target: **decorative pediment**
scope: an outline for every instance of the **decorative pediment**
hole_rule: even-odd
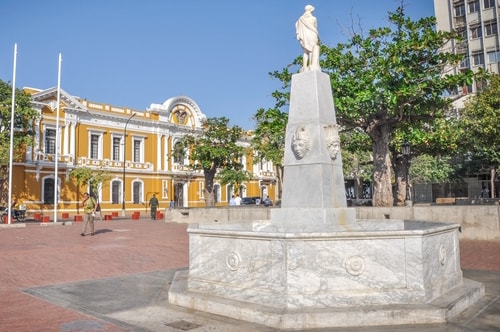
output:
[[[43,106],[47,106],[54,110],[57,106],[56,104],[57,96],[57,87],[53,87],[45,90],[40,90],[32,95],[32,103],[36,105]],[[77,97],[72,96],[62,89],[60,89],[60,101],[64,108],[70,108],[76,111],[87,111],[86,107],[78,101]]]
[[[177,96],[179,97],[174,97],[167,100],[162,104],[151,104],[147,111],[158,113],[163,120],[172,123],[179,125],[191,126],[197,128],[201,127],[202,122],[206,121],[206,116],[200,110],[199,106],[191,98],[184,96]]]

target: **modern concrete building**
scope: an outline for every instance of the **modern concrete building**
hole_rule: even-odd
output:
[[[61,89],[59,115],[57,116],[57,88],[43,89],[25,88],[32,96],[32,107],[39,111],[39,117],[34,125],[35,137],[33,146],[27,147],[21,159],[15,161],[13,171],[13,195],[27,207],[28,214],[41,213],[49,216],[54,210],[54,195],[58,195],[58,212],[73,214],[78,213],[78,204],[84,191],[90,191],[86,186],[78,187],[69,175],[72,169],[82,167],[105,170],[112,174],[112,179],[101,187],[98,197],[104,213],[121,210],[124,205],[128,215],[135,211],[147,211],[147,203],[153,194],[160,200],[160,208],[168,207],[172,200],[177,207],[205,207],[203,173],[191,170],[188,166],[189,160],[181,160],[172,153],[177,142],[184,135],[200,128],[205,116],[195,101],[185,96],[172,97],[161,104],[151,104],[147,110],[140,111],[90,101],[73,96]],[[276,180],[272,163],[268,162],[253,163],[253,155],[251,151],[240,160],[254,178],[241,185],[239,196],[268,196],[276,200]],[[233,189],[215,181],[215,198],[217,206],[227,206]],[[242,137],[240,144],[249,147],[250,131],[247,137]],[[59,121],[59,131],[55,126]]]
[[[458,31],[464,39],[460,42],[452,42],[446,46],[448,51],[452,51],[458,54],[463,54],[464,58],[457,67],[449,68],[453,71],[471,69],[475,71],[482,68],[495,73],[499,73],[500,57],[500,41],[498,32],[499,18],[499,5],[498,0],[434,0],[435,15],[437,20],[437,29],[441,31]],[[459,93],[466,95],[480,90],[482,82],[475,82],[473,85],[465,87]]]

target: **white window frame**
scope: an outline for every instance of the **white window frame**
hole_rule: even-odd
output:
[[[481,25],[474,25],[470,27],[470,35],[471,39],[477,39],[482,37],[482,30]]]
[[[484,22],[484,28],[485,36],[493,36],[498,34],[498,26],[496,21],[494,20],[490,21]]]
[[[485,64],[484,53],[480,52],[481,53],[473,53],[472,56],[472,65],[475,66],[482,66]],[[478,61],[479,59],[479,63]]]
[[[465,16],[465,4],[463,3],[455,6],[454,7],[454,11],[455,17],[461,17]]]
[[[495,6],[495,0],[485,0],[483,1],[484,9],[494,8]]]
[[[473,13],[481,11],[480,10],[480,4],[479,0],[476,0],[468,2],[468,7],[469,13]]]
[[[111,136],[110,149],[111,153],[110,154],[110,160],[117,161],[123,161],[123,135],[116,134],[112,134]],[[114,140],[117,139],[119,140],[118,153],[118,159],[114,159]]]
[[[132,152],[132,161],[135,162],[144,163],[144,141],[145,141],[144,137],[138,136],[132,136],[132,142],[131,146]],[[136,156],[135,152],[136,142],[139,142],[139,160],[136,160]]]
[[[123,192],[123,184],[124,186],[122,179],[114,178],[116,179],[111,180],[110,183],[111,190],[110,191],[110,196],[111,194],[110,200],[112,203],[113,204],[119,204],[123,202],[124,201]],[[117,188],[118,192],[116,193],[118,200],[117,202],[113,201],[114,190],[115,188],[113,185],[114,183],[118,183],[119,185]]]
[[[88,135],[88,158],[91,159],[95,159],[100,160],[98,159],[103,159],[103,133],[104,132],[100,131],[89,130]],[[98,136],[97,145],[97,149],[98,149],[96,158],[92,158],[92,137],[93,135]]]
[[[55,154],[58,152],[57,149],[57,131],[55,127],[50,126],[46,126],[44,129],[43,150],[45,154]],[[50,131],[54,131],[54,135],[52,136],[50,136],[52,141],[53,138],[54,148],[54,152],[49,152],[47,141],[48,136],[47,131]]]
[[[144,182],[140,179],[136,179],[131,182],[131,186],[132,200],[134,203],[135,204],[140,204],[144,202]],[[136,195],[135,188],[135,184],[138,183],[140,184],[139,188],[140,192],[138,194],[138,201],[137,201],[134,199]]]

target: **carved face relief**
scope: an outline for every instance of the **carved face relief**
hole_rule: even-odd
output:
[[[336,159],[337,155],[340,151],[340,138],[338,134],[338,127],[336,124],[332,124],[334,125],[325,126],[326,145],[331,159],[334,160]]]
[[[298,126],[292,138],[292,142],[291,146],[295,156],[298,159],[302,159],[307,154],[310,149],[310,138],[309,134],[306,129],[305,126]]]

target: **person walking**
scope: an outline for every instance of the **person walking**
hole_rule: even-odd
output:
[[[149,203],[151,211],[151,218],[152,220],[156,220],[157,209],[159,206],[159,202],[155,195],[154,193],[149,202]]]
[[[90,235],[93,236],[94,234],[94,223],[95,213],[97,206],[97,205],[94,198],[92,197],[86,192],[85,194],[84,192],[84,197],[82,203],[81,202],[81,207],[83,207],[84,213],[84,222],[82,231],[81,236],[85,236],[86,234],[87,225],[90,224],[90,231],[91,231]]]

